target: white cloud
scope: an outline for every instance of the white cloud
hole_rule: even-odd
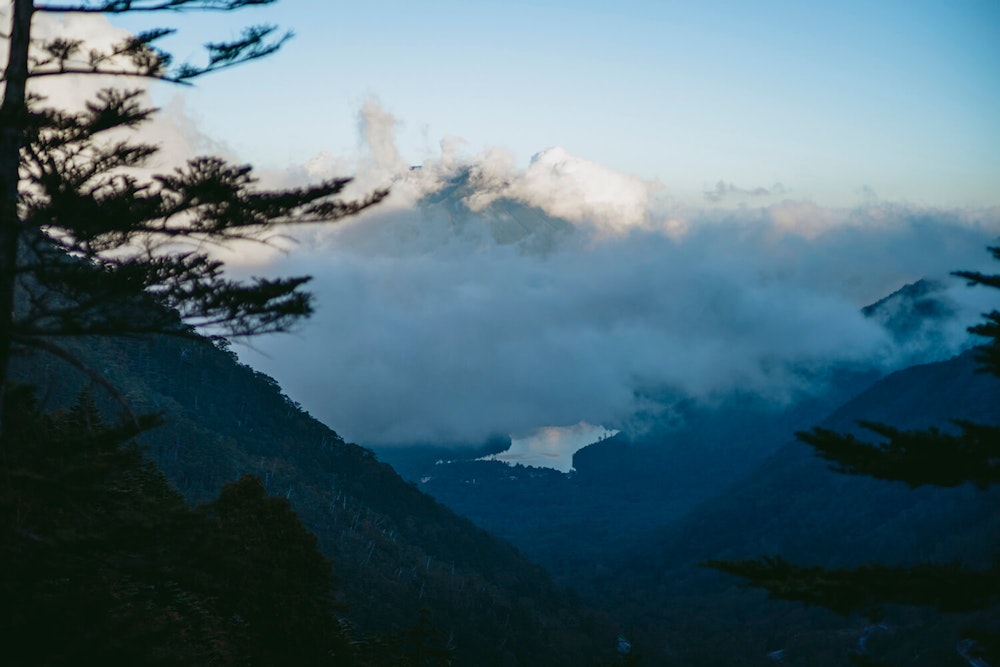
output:
[[[178,88],[177,96],[141,127],[141,140],[159,146],[160,152],[150,160],[149,168],[161,171],[179,166],[192,157],[207,153],[232,157],[227,148],[201,133],[185,105],[185,97]],[[106,88],[138,89],[144,92],[139,101],[147,107],[155,107],[146,89],[151,82],[147,79],[106,75],[75,74],[43,77],[29,80],[28,92],[44,97],[46,106],[72,111],[83,109],[85,104],[93,100],[99,91]],[[129,37],[129,31],[113,26],[102,14],[56,14],[41,12],[32,17],[32,38],[38,44],[54,38],[70,36],[83,42],[79,54],[71,63],[85,69],[87,65],[87,53],[92,49],[103,51]],[[6,62],[9,41],[0,40],[0,60]],[[9,8],[0,9],[0,23],[9,24]],[[122,130],[107,139],[118,139],[132,130]],[[39,54],[35,45],[33,55]],[[115,67],[113,62],[107,66]]]
[[[654,391],[666,389],[707,400],[730,391],[755,391],[786,401],[807,390],[798,370],[821,368],[833,362],[871,362],[885,368],[954,351],[964,339],[963,328],[988,307],[992,294],[951,283],[945,294],[958,316],[928,350],[917,340],[901,345],[875,323],[861,317],[858,308],[921,276],[940,277],[960,268],[992,270],[983,248],[1000,234],[1000,211],[924,210],[876,202],[855,210],[823,208],[809,202],[785,201],[767,207],[709,211],[664,209],[655,196],[661,187],[551,147],[522,169],[503,149],[464,156],[460,139],[443,142],[441,155],[412,171],[392,141],[398,122],[372,101],[362,108],[359,125],[369,152],[360,160],[337,160],[321,153],[295,173],[267,174],[268,183],[288,183],[358,170],[357,193],[392,182],[393,197],[365,216],[301,235],[305,243],[278,258],[237,250],[256,274],[264,261],[275,271],[314,274],[319,312],[298,335],[255,341],[262,353],[245,352],[254,365],[278,378],[291,396],[347,437],[371,444],[430,440],[476,444],[493,433],[527,433],[550,424],[621,423]],[[179,102],[162,113],[146,135],[165,147],[162,164],[173,164],[200,151],[227,152],[201,135]],[[79,103],[105,82],[86,77],[58,78],[47,92],[56,103]],[[121,35],[101,17],[82,17],[71,32],[111,40]],[[723,183],[723,195],[743,190]]]
[[[778,400],[792,400],[808,391],[830,363],[870,363],[884,369],[955,352],[964,340],[964,326],[977,318],[983,303],[954,298],[959,319],[928,349],[915,342],[905,349],[879,325],[861,316],[860,307],[921,276],[940,277],[957,268],[990,267],[984,247],[1000,233],[1000,211],[936,211],[884,206],[855,210],[822,208],[808,203],[787,202],[759,209],[656,212],[622,215],[640,200],[634,190],[609,188],[561,221],[544,213],[570,192],[562,177],[587,182],[590,167],[541,178],[514,167],[502,152],[465,159],[443,158],[398,176],[404,189],[394,205],[322,230],[275,268],[314,274],[319,306],[316,316],[295,338],[278,337],[254,343],[270,357],[247,355],[253,364],[276,376],[292,397],[349,438],[371,444],[429,441],[476,444],[494,433],[524,433],[551,424],[620,424],[651,395],[665,390],[710,401],[730,391],[757,392]],[[580,164],[561,151],[541,164]]]
[[[976,320],[994,294],[966,289],[953,280],[939,297],[949,302],[957,317],[941,331],[901,343],[859,309],[919,277],[945,277],[956,268],[992,268],[984,247],[1000,234],[1000,210],[928,210],[878,203],[862,209],[829,209],[807,202],[787,201],[759,208],[692,210],[664,207],[649,184],[556,149],[544,150],[523,170],[500,148],[466,157],[459,141],[444,142],[441,155],[415,170],[405,166],[391,142],[392,118],[369,104],[364,128],[378,172],[393,183],[392,200],[361,217],[317,230],[272,269],[313,274],[319,311],[298,335],[255,341],[263,355],[247,351],[249,361],[278,378],[290,395],[347,437],[370,445],[427,441],[476,444],[495,433],[528,433],[545,426],[586,422],[614,427],[664,391],[711,401],[732,391],[755,392],[786,402],[814,389],[832,363],[864,363],[884,369],[951,354],[968,342],[963,328]]]
[[[404,173],[409,167],[396,146],[394,133],[399,121],[383,108],[375,98],[371,98],[360,109],[358,117],[359,131],[363,141],[369,152],[371,161],[367,167],[385,178],[390,179]]]
[[[653,185],[633,176],[626,175],[571,154],[558,146],[535,154],[527,170],[521,173],[511,173],[508,164],[503,164],[499,170],[492,160],[478,159],[478,191],[467,198],[466,203],[474,211],[479,211],[497,199],[508,198],[534,206],[553,216],[573,222],[596,224],[603,232],[620,233],[647,222]]]

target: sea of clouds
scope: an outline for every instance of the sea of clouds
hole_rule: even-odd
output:
[[[557,147],[542,150],[525,165],[500,148],[469,154],[459,139],[445,139],[438,155],[411,166],[397,150],[393,133],[399,121],[371,100],[359,112],[362,157],[317,154],[299,167],[262,173],[265,185],[294,185],[334,175],[356,174],[355,196],[389,185],[391,197],[361,216],[330,225],[287,231],[297,240],[285,254],[246,244],[223,253],[234,275],[310,274],[318,310],[296,333],[257,339],[237,348],[243,360],[276,378],[291,397],[350,440],[373,445],[418,443],[477,444],[496,434],[511,434],[518,440],[579,424],[618,428],[652,395],[687,396],[710,402],[738,390],[785,402],[822,389],[823,370],[838,364],[869,364],[887,372],[907,364],[948,357],[970,343],[964,328],[997,304],[996,294],[947,277],[956,269],[996,271],[984,249],[1000,237],[1000,209],[932,209],[870,197],[858,208],[824,208],[775,184],[717,182],[706,186],[701,204],[681,203],[669,185],[615,171]],[[935,336],[900,341],[859,309],[922,277],[945,281],[938,297],[954,313]],[[151,167],[166,169],[199,152],[227,153],[226,148],[203,136],[178,103],[167,107],[144,132],[164,149]],[[109,80],[55,77],[37,89],[54,103],[73,106]],[[122,38],[102,17],[84,16],[38,26],[40,36],[69,29],[95,43]]]
[[[984,248],[1000,235],[1000,210],[924,209],[897,203],[875,202],[860,208],[831,209],[796,199],[721,207],[715,204],[726,194],[760,194],[760,189],[726,185],[707,191],[705,207],[683,206],[670,201],[669,187],[617,172],[558,148],[543,150],[522,167],[500,148],[465,156],[458,141],[443,142],[440,155],[415,168],[403,161],[391,140],[395,120],[372,101],[361,110],[360,130],[370,150],[357,168],[356,192],[390,184],[391,198],[360,217],[298,234],[298,246],[238,271],[312,274],[318,312],[297,333],[255,341],[240,357],[278,379],[289,395],[349,439],[373,445],[425,442],[477,444],[495,433],[526,435],[544,427],[590,423],[612,427],[623,423],[650,394],[660,391],[712,401],[738,390],[786,402],[821,389],[823,370],[835,364],[869,364],[887,372],[906,364],[949,357],[970,343],[965,328],[996,303],[996,295],[947,277],[956,269],[995,270]],[[935,337],[899,342],[859,309],[925,276],[945,281],[939,297],[954,314]],[[309,163],[307,172],[317,178],[344,164],[322,156]]]

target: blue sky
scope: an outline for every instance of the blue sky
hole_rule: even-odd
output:
[[[934,206],[989,206],[1000,202],[1000,2],[617,2],[394,2],[336,3],[305,0],[283,0],[268,8],[167,20],[181,28],[181,36],[166,44],[179,58],[197,54],[198,43],[235,36],[245,23],[276,23],[297,35],[273,58],[202,79],[193,90],[164,89],[156,93],[161,104],[182,94],[188,112],[204,131],[258,166],[280,168],[302,163],[322,151],[347,158],[358,153],[357,111],[373,96],[400,121],[396,140],[405,159],[415,165],[439,153],[442,138],[462,138],[470,155],[490,147],[506,148],[522,166],[536,153],[552,145],[619,171],[661,181],[668,197],[694,201],[720,181],[747,190],[781,184],[784,197],[848,206],[870,198]],[[115,22],[131,28],[150,27],[149,15]]]

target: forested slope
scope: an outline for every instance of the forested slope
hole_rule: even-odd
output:
[[[761,591],[739,589],[735,579],[697,566],[701,560],[779,554],[794,562],[826,566],[852,565],[872,561],[903,564],[958,561],[973,567],[986,567],[1000,555],[1000,493],[967,485],[955,489],[911,488],[904,484],[835,474],[804,443],[792,442],[781,448],[752,474],[666,528],[651,533],[646,546],[609,568],[593,592],[631,628],[655,665],[664,660],[663,646],[669,646],[673,657],[663,664],[710,664],[714,656],[727,655],[728,664],[771,665],[770,652],[782,650],[785,664],[814,665],[852,664],[850,655],[862,640],[891,664],[963,665],[954,643],[957,627],[987,623],[990,617],[943,615],[919,609],[892,610],[881,628],[862,618],[847,618],[796,604],[768,601]],[[977,371],[972,352],[947,361],[912,367],[886,377],[830,415],[821,425],[836,430],[857,430],[857,419],[885,422],[901,428],[948,427],[952,418],[1000,425],[1000,381]]]
[[[190,503],[215,499],[222,484],[250,473],[259,477],[269,493],[287,498],[306,526],[316,534],[322,551],[333,559],[340,593],[351,622],[364,632],[401,632],[419,624],[423,607],[431,611],[431,620],[454,648],[457,664],[596,665],[613,657],[615,632],[605,617],[588,611],[556,588],[542,569],[527,562],[510,546],[488,535],[406,483],[368,450],[347,443],[284,396],[273,380],[237,362],[232,352],[207,342],[160,336],[152,340],[97,338],[70,342],[76,353],[115,384],[135,411],[162,413],[164,424],[140,436],[143,447]],[[35,385],[46,409],[68,406],[87,380],[75,370],[42,355],[19,358],[16,377]],[[106,414],[121,410],[113,400],[99,400]]]

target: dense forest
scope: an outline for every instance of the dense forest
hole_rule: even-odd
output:
[[[419,628],[434,629],[462,664],[603,664],[614,659],[615,630],[608,617],[587,610],[570,594],[559,591],[540,568],[527,562],[516,550],[454,514],[406,482],[368,450],[347,443],[284,396],[273,380],[237,362],[224,345],[164,337],[147,341],[103,339],[75,343],[74,351],[116,384],[138,412],[163,414],[163,423],[139,435],[134,457],[144,452],[188,502],[208,509],[217,501],[220,487],[237,482],[293,509],[316,538],[318,549],[334,562],[336,600],[345,609],[337,613],[359,636],[376,636],[381,643]],[[89,379],[63,362],[36,355],[15,358],[15,376],[36,386],[36,394],[47,412],[72,411],[81,390],[106,412],[115,414],[117,404],[98,388],[89,391]],[[254,586],[250,577],[242,585]]]

